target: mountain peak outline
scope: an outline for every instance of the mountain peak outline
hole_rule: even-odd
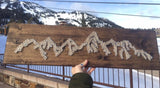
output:
[[[2,0],[4,1],[0,1],[0,18],[1,16],[0,24],[6,24],[12,22],[23,23],[36,24],[53,25],[61,25],[62,22],[64,22],[68,25],[70,26],[87,27],[94,27],[101,28],[99,27],[116,28],[122,28],[122,27],[107,19],[102,18],[94,16],[94,15],[84,12],[76,11],[71,12],[67,12],[63,11],[64,12],[58,12],[51,10],[36,3],[24,1],[14,0]],[[12,3],[10,2],[8,1],[12,1]]]

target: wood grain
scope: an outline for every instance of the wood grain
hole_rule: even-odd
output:
[[[9,30],[6,47],[4,59],[4,63],[9,64],[25,64],[54,65],[58,65],[73,66],[82,62],[83,60],[88,59],[89,61],[89,66],[104,67],[126,68],[153,69],[160,69],[159,58],[156,36],[155,32],[151,30],[133,30],[125,29],[93,28],[72,27],[66,26],[47,26],[43,25],[25,24],[10,24],[9,26]],[[61,45],[63,42],[69,38],[73,39],[78,45],[79,45],[85,41],[85,40],[91,32],[96,31],[100,40],[107,41],[111,39],[111,38],[117,41],[127,40],[131,42],[137,49],[142,49],[151,55],[152,55],[153,59],[151,61],[143,59],[142,57],[139,57],[133,54],[133,51],[130,51],[131,58],[129,60],[121,59],[119,55],[117,57],[113,54],[106,56],[102,50],[100,44],[99,47],[99,52],[97,53],[87,53],[87,49],[85,48],[75,53],[71,56],[68,55],[68,47],[65,47],[64,51],[57,58],[55,55],[52,49],[48,50],[46,50],[48,59],[46,60],[43,59],[38,49],[33,49],[34,44],[32,44],[27,47],[23,49],[23,51],[16,54],[14,51],[18,45],[22,43],[24,40],[29,39],[34,39],[39,42],[44,40],[48,37],[52,37],[51,38],[57,45]],[[109,45],[109,50],[113,53],[113,47]]]

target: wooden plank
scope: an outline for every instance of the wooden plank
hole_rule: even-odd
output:
[[[63,26],[46,26],[42,25],[24,24],[14,24],[10,24],[5,54],[4,59],[4,63],[9,64],[34,64],[57,65],[62,65],[73,66],[80,63],[81,62],[86,59],[88,59],[90,63],[89,62],[89,66],[104,67],[127,68],[128,68],[159,69],[160,65],[159,64],[159,59],[158,50],[155,31],[149,30],[130,30],[124,29],[90,28],[73,27]],[[70,44],[72,42],[71,49],[67,48],[69,47],[68,43],[65,47],[62,48],[63,53],[62,51],[58,56],[54,56],[56,55],[54,51],[55,47],[54,46],[47,50],[48,42],[48,41],[43,42],[43,43],[47,43],[46,47],[44,47],[45,49],[41,49],[39,45],[37,49],[34,49],[34,46],[40,44],[40,41],[42,44],[42,41],[47,40],[48,36],[52,42],[53,40],[57,47],[58,47],[62,46],[67,40]],[[33,42],[26,47],[23,48],[22,51],[18,51],[16,52],[17,47],[19,47],[24,43],[26,39],[31,39],[35,41],[34,45]],[[107,42],[111,40],[111,38],[114,42],[114,44],[117,44],[117,56],[116,53],[116,47],[113,46],[115,45],[110,44],[106,45],[106,48],[110,51],[110,55],[106,55],[105,50],[107,49],[103,49],[102,44],[106,44]],[[143,50],[148,55],[152,57],[152,59],[148,57],[145,59],[143,55],[138,56],[138,55],[133,54],[135,53],[135,49],[141,51],[139,50]],[[78,50],[72,53],[70,53],[71,55],[70,56],[68,52],[73,49],[77,47],[75,47],[74,43],[76,43],[78,48],[82,44],[83,48]],[[93,53],[95,52],[88,53],[88,49],[94,49],[93,51],[99,50],[98,51],[98,52]],[[92,40],[89,45],[87,42],[87,39]],[[46,56],[45,54],[40,54],[40,51],[46,52]],[[127,51],[130,56],[129,59],[126,55]],[[120,51],[124,51],[123,54],[120,54]],[[87,45],[91,47],[87,49]],[[98,46],[98,48],[96,48],[96,43]],[[126,46],[130,47],[129,48],[128,50]],[[126,44],[130,44],[131,45],[126,45]],[[97,43],[95,42],[98,41]],[[122,58],[123,55],[123,60]]]

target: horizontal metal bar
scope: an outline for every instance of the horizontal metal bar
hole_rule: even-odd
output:
[[[94,83],[106,86],[116,88],[124,88],[126,87],[122,87],[114,85],[103,83],[94,81]]]
[[[27,70],[27,66],[26,68],[13,65],[9,64],[6,64],[6,66],[9,66],[18,68]]]
[[[44,73],[57,76],[64,77],[61,79],[63,80],[63,78],[67,78],[71,78],[71,76],[67,76],[63,74],[64,75],[58,74],[47,72],[42,71],[33,69],[29,69],[30,71],[41,72],[39,73]],[[104,83],[100,82],[94,81],[94,83],[106,86],[110,87],[119,88],[125,88],[123,87],[122,87],[114,85]],[[27,66],[26,68],[13,65],[10,64],[6,66],[10,66],[13,67],[27,70]]]
[[[29,70],[34,71],[44,73],[53,75],[63,77],[70,78],[72,77],[68,76],[58,74],[52,73],[42,71],[31,69]]]
[[[64,74],[64,76],[59,74],[51,73],[42,71],[31,69],[28,70],[33,71],[44,73],[53,75],[58,76],[69,78],[72,78],[69,76],[65,76]],[[9,66],[14,67],[27,70],[27,68],[25,68],[13,65],[6,65]]]

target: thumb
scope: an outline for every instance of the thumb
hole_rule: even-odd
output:
[[[88,61],[89,60],[87,60],[83,61],[80,65],[81,67],[85,67],[87,65]]]

